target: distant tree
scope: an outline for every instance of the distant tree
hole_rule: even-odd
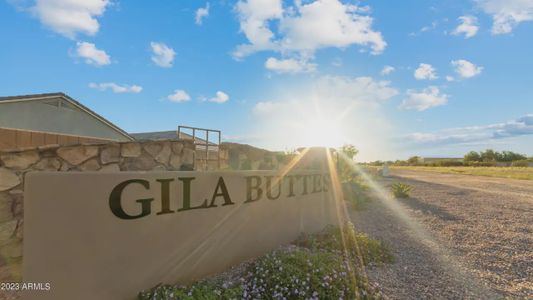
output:
[[[480,162],[482,161],[482,157],[481,156],[478,152],[474,151],[471,151],[464,155],[464,161],[468,163],[469,162]]]
[[[407,161],[401,160],[396,160],[394,163],[395,166],[404,166],[408,165]]]
[[[498,156],[499,160],[497,161],[508,162],[524,160],[527,160],[527,157],[524,155],[510,151],[504,151]]]
[[[498,159],[500,155],[499,153],[491,149],[487,149],[487,150],[480,152],[481,158],[483,162],[493,162],[498,161]]]
[[[344,155],[352,160],[354,160],[355,156],[358,154],[359,150],[354,147],[356,146],[349,144],[347,144],[342,146],[341,151]]]
[[[419,164],[419,163],[421,159],[419,156],[414,156],[410,157],[407,161],[407,163],[410,165],[415,165]]]

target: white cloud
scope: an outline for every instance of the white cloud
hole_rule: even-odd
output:
[[[449,75],[444,78],[449,82],[451,82],[455,80],[456,79],[452,76],[449,76]]]
[[[99,23],[96,18],[102,15],[105,11],[106,7],[110,4],[110,0],[82,0],[78,1],[72,0],[36,0],[35,5],[29,9],[44,25],[50,28],[54,31],[69,38],[75,38],[76,34],[80,32],[85,34],[92,35],[96,34],[99,29]]]
[[[203,21],[203,19],[208,17],[209,15],[209,9],[210,7],[209,3],[206,3],[206,6],[201,8],[199,8],[196,10],[195,17],[195,22],[197,25],[201,25]]]
[[[354,44],[368,46],[374,54],[379,54],[385,49],[386,44],[380,32],[374,31],[372,27],[373,18],[363,14],[368,12],[368,8],[349,4],[344,4],[338,0],[317,0],[309,2],[295,1],[295,6],[288,6],[284,9],[281,0],[240,0],[236,6],[240,21],[241,30],[246,36],[249,43],[238,46],[234,53],[235,58],[240,58],[258,51],[271,50],[285,53],[290,52],[296,53],[302,57],[311,57],[317,49],[330,47],[345,48]],[[271,26],[272,21],[278,21],[279,26]]]
[[[455,60],[450,63],[455,67],[455,72],[460,76],[463,78],[470,78],[480,74],[482,72],[483,68],[484,67],[479,67],[472,63],[466,60],[462,59],[458,60]]]
[[[384,66],[380,73],[383,77],[384,76],[388,75],[395,71],[395,68],[392,66],[386,65],[388,66]]]
[[[466,15],[466,16],[462,16],[457,19],[461,21],[461,24],[456,27],[452,34],[457,35],[459,35],[464,34],[465,38],[470,38],[476,35],[479,29],[477,17]]]
[[[161,67],[167,68],[172,67],[173,61],[176,53],[175,53],[174,49],[171,48],[166,45],[167,44],[155,42],[151,42],[150,44],[152,49],[153,54],[151,58],[153,62],[157,65]]]
[[[486,125],[444,129],[433,133],[422,133],[418,132],[408,135],[407,139],[417,144],[437,145],[454,144],[461,144],[493,140],[514,137],[518,136],[533,135],[533,114],[528,114],[520,118],[502,123],[498,123]]]
[[[105,91],[109,89],[113,91],[115,93],[139,93],[142,91],[142,87],[138,85],[129,85],[125,84],[121,85],[115,83],[109,82],[107,83],[90,83],[88,87],[102,91]]]
[[[173,94],[167,96],[167,99],[170,101],[179,103],[189,101],[191,98],[187,92],[183,90],[177,89],[179,90],[175,90]]]
[[[421,29],[416,32],[413,32],[409,33],[409,36],[414,37],[422,34],[423,33],[433,31],[438,26],[439,22],[437,21],[433,21],[430,25],[422,27]]]
[[[270,101],[267,101],[263,102],[257,102],[253,109],[253,113],[257,115],[261,115],[268,114],[273,112],[277,109],[283,106],[281,103],[278,103]]]
[[[522,22],[533,21],[533,0],[477,0],[478,4],[485,13],[491,15],[493,20],[493,24],[491,32],[496,35],[501,34],[506,34],[512,32],[513,28]]]
[[[301,73],[312,72],[316,71],[316,64],[310,63],[304,60],[290,59],[278,59],[271,57],[265,61],[265,68],[272,71],[279,73]]]
[[[407,98],[403,100],[402,105],[401,103],[400,108],[407,109],[422,111],[426,110],[430,108],[447,104],[449,96],[440,92],[439,87],[431,86],[420,91],[412,90],[407,90]]]
[[[250,0],[246,1],[239,1],[236,6],[240,21],[240,29],[245,35],[250,44],[240,45],[234,53],[234,56],[238,58],[245,56],[256,51],[267,50],[271,50],[275,48],[275,44],[272,40],[274,37],[274,33],[269,29],[268,21],[272,19],[280,19],[283,14],[282,0]]]
[[[107,65],[111,63],[110,56],[104,51],[96,48],[95,44],[90,43],[86,42],[77,42],[76,56],[84,59],[87,64],[97,65],[98,66]]]
[[[337,105],[344,110],[343,112],[347,111],[350,105],[367,106],[374,106],[390,99],[398,94],[397,90],[390,86],[390,81],[377,81],[370,77],[361,77],[327,76],[322,76],[311,83],[312,91],[305,91],[313,95],[299,96],[295,98],[309,99],[313,98],[326,104],[331,105]],[[292,105],[293,100],[286,100],[282,101],[261,101],[256,104],[253,111],[257,114],[268,113],[278,109],[282,109]]]
[[[216,96],[207,100],[210,102],[219,103],[219,104],[227,102],[229,100],[229,96],[225,93],[221,91],[217,91],[215,95]]]
[[[436,71],[431,64],[421,63],[414,73],[414,77],[418,80],[433,80],[438,78]]]
[[[377,81],[370,77],[355,77],[355,78],[339,76],[323,76],[315,81],[315,91],[318,96],[327,101],[333,101],[349,103],[355,102],[362,103],[379,103],[387,100],[398,94],[397,90],[391,87],[389,81]]]

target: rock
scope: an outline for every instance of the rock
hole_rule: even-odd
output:
[[[61,166],[59,170],[59,171],[63,172],[68,171],[74,168],[75,167],[70,164],[66,162],[62,162]]]
[[[18,220],[14,219],[6,222],[0,223],[0,245],[4,245],[9,242],[11,238],[14,234],[17,226]]]
[[[192,165],[194,165],[195,151],[192,149],[188,148],[184,148],[183,150],[182,161],[183,164]]]
[[[183,148],[184,148],[183,143],[179,142],[173,142],[172,145],[172,149],[173,153],[177,155],[181,155]]]
[[[121,165],[121,170],[126,171],[133,171],[142,170],[140,171],[152,170],[157,164],[153,158],[147,154],[143,154],[139,157],[135,158],[124,158],[124,159]]]
[[[23,231],[24,233],[23,226],[24,221],[23,219],[19,219],[19,223],[16,229],[15,236],[17,238],[20,240],[24,239],[23,238]]]
[[[45,157],[40,160],[35,166],[34,164],[34,169],[44,171],[55,171],[59,170],[61,166],[61,162],[57,158],[53,157]]]
[[[167,143],[165,143],[162,147],[161,151],[155,156],[156,161],[157,161],[165,165],[168,165],[170,156],[171,154],[171,149],[169,144]]]
[[[67,147],[59,148],[57,151],[58,156],[71,164],[76,166],[89,159],[97,155],[98,153],[98,146],[76,146],[74,147]]]
[[[120,146],[117,144],[110,144],[103,147],[102,147],[100,155],[100,160],[102,164],[115,163],[120,161],[120,157],[121,151]]]
[[[137,157],[141,155],[141,147],[139,143],[123,143],[121,146],[121,155],[124,157]]]
[[[154,167],[151,171],[166,171],[167,169],[166,167],[161,165],[158,165]]]
[[[19,177],[12,171],[8,169],[0,167],[0,191],[5,191],[10,189],[18,185],[21,181]]]
[[[2,248],[0,252],[4,258],[15,258],[22,257],[22,241],[21,241],[17,239],[11,239],[11,240],[6,243],[6,244],[2,246]]]
[[[109,164],[101,167],[100,172],[120,172],[120,168],[118,164]]]
[[[14,219],[14,217],[12,213],[12,203],[13,201],[10,195],[6,192],[2,192],[1,194],[0,192],[0,223],[9,221]]]
[[[60,149],[60,145],[56,144],[51,144],[53,145],[45,145],[38,147],[38,148],[41,158],[46,157],[55,157],[57,156],[56,151],[59,147]]]
[[[151,155],[151,156],[155,158],[159,153],[163,147],[161,144],[162,143],[158,143],[152,142],[153,143],[148,143],[144,145],[143,149]]]
[[[23,215],[23,201],[24,195],[23,197],[23,192],[24,191],[16,189],[18,190],[13,190],[9,191],[9,194],[13,200],[12,201],[11,209],[12,215],[16,218],[21,218]]]
[[[181,165],[181,157],[178,155],[172,155],[169,162],[171,169],[178,170],[180,169]]]
[[[25,169],[35,163],[39,160],[39,155],[37,151],[25,151],[23,152],[17,152],[5,153],[0,155],[0,159],[3,161],[5,166],[9,168],[21,170],[21,169]]]
[[[101,168],[99,163],[98,160],[99,159],[93,158],[80,165],[79,167],[81,171],[96,171],[100,169]]]

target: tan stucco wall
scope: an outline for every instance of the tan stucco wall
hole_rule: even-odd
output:
[[[320,171],[299,171],[282,178],[272,171],[224,172],[131,172],[109,173],[32,173],[26,178],[25,209],[24,281],[50,283],[51,291],[27,293],[27,299],[133,299],[138,291],[152,287],[160,283],[183,283],[222,271],[230,266],[262,254],[281,244],[290,242],[303,232],[316,232],[328,224],[337,223],[329,175]],[[137,216],[141,214],[139,199],[149,199],[150,213],[134,219],[125,219],[113,213],[111,202],[120,204],[127,216]],[[129,180],[143,180],[126,185],[120,197],[118,185]],[[186,205],[188,180],[190,184],[190,206]],[[262,190],[262,197],[257,199],[258,187]],[[273,189],[267,189],[269,179]],[[279,186],[273,183],[281,179]]]
[[[190,170],[199,162],[195,160],[194,148],[190,140],[178,141],[152,141],[74,145],[66,146],[52,145],[7,152],[0,151],[0,282],[17,282],[27,278],[22,278],[23,246],[27,241],[24,231],[28,219],[27,212],[28,199],[24,198],[24,190],[27,186],[26,175],[34,173],[51,172],[61,172],[59,176],[74,178],[73,173],[66,172],[86,173],[91,179],[81,184],[78,179],[67,184],[68,188],[55,191],[63,195],[63,191],[78,191],[78,187],[87,188],[86,184],[106,178],[116,178],[102,184],[109,184],[115,179],[130,176],[127,171],[150,171],[141,174],[150,178],[165,171]],[[257,255],[276,245],[291,240],[301,229],[312,230],[320,227],[329,219],[323,216],[330,214],[330,206],[322,203],[322,209],[316,210],[317,206],[313,206],[310,216],[306,207],[315,200],[296,199],[291,197],[284,201],[263,201],[258,205],[254,203],[250,207],[233,205],[225,207],[207,214],[208,218],[227,224],[225,235],[233,236],[229,240],[236,239],[234,243],[247,250],[243,253],[231,251],[225,254],[214,265],[211,261],[214,250],[202,250],[203,256],[198,261],[208,261],[213,267],[202,267],[197,274],[189,269],[187,278],[200,277],[212,272],[216,272],[246,257]],[[191,221],[179,221],[188,231],[179,235],[180,240],[189,233],[194,231],[203,235],[213,225],[212,220],[204,224],[199,231],[195,231],[198,216],[204,216],[206,212],[199,210],[194,212],[180,212],[178,216]],[[251,161],[254,169],[267,162],[271,164],[272,153],[266,152],[256,157],[247,151],[237,152],[242,161]],[[242,189],[242,184],[231,183],[237,181],[242,181],[242,176],[254,173],[228,171],[228,188],[236,190]],[[242,241],[237,239],[243,229],[238,227],[241,222],[249,222],[248,226],[263,235],[253,238],[251,231]],[[139,277],[143,284],[141,288],[149,288],[152,281],[144,281],[148,277],[152,278],[149,272],[139,272]],[[228,168],[228,149],[221,150],[222,168]],[[285,163],[280,161],[270,167],[278,170],[270,175],[283,171]],[[316,167],[316,163],[295,165],[295,170],[307,169],[311,166]],[[93,188],[81,193],[84,197],[97,194],[98,188]],[[241,221],[220,221],[229,214],[235,214],[241,216],[233,219]],[[89,215],[83,215],[78,218],[70,219],[70,224],[74,224],[86,217],[94,221]],[[310,155],[311,161],[324,157],[322,153]],[[207,187],[211,186],[210,181],[217,175],[209,175],[205,181]],[[45,200],[41,205],[53,207],[53,200]],[[76,203],[80,197],[71,195],[69,204]],[[223,246],[226,240],[221,236],[216,239]],[[171,272],[173,280],[184,280]],[[212,188],[205,188],[205,193],[213,193]],[[275,226],[279,220],[285,229]],[[309,225],[306,220],[320,220]],[[196,241],[190,240],[188,245],[192,247]],[[211,171],[198,174],[216,174]],[[191,267],[191,261],[182,265]],[[50,174],[46,178],[56,178]],[[54,186],[55,182],[50,182],[49,186]],[[135,230],[145,230],[134,226]],[[31,249],[41,249],[39,245]],[[177,237],[171,232],[171,238]],[[287,218],[280,221],[278,217]],[[156,276],[162,276],[155,271]],[[308,160],[304,157],[301,162]]]

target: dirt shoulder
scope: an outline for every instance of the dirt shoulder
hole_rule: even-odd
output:
[[[383,187],[398,181],[415,186],[410,199],[402,200],[383,199],[374,201],[363,211],[352,212],[352,220],[359,228],[372,236],[388,243],[397,257],[397,262],[391,266],[377,267],[368,270],[369,276],[381,284],[386,294],[397,299],[418,299],[422,298],[461,299],[533,298],[533,183],[519,180],[403,170],[394,170],[391,177],[379,182]]]

